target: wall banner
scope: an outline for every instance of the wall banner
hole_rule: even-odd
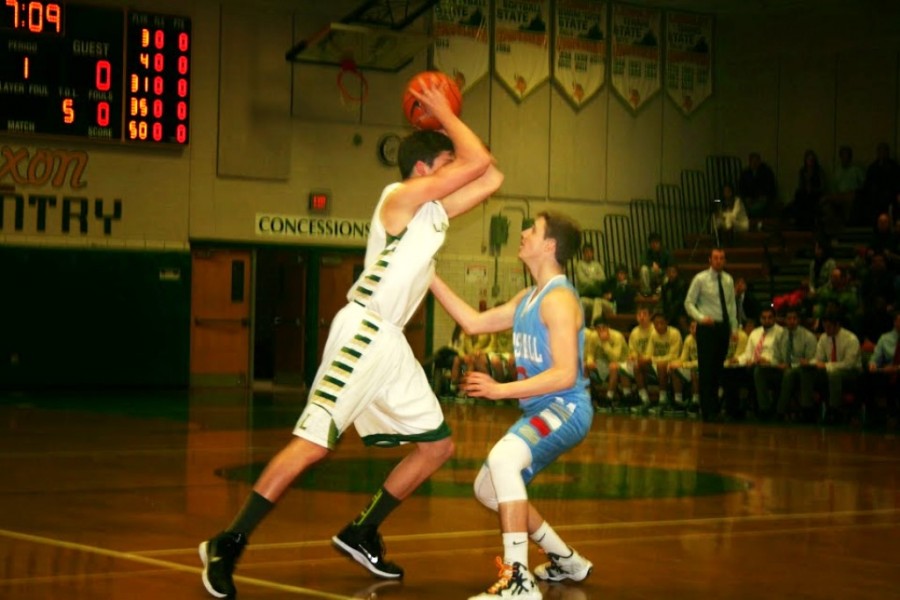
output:
[[[586,0],[556,0],[555,37],[556,41],[553,78],[565,98],[578,110],[598,93],[605,82],[608,28],[606,3]]]
[[[660,34],[661,22],[661,10],[619,4],[613,4],[611,29],[612,61],[612,80],[613,88],[635,113],[654,95],[660,90],[661,84],[660,72],[661,62]]]
[[[433,57],[434,68],[452,76],[463,94],[489,73],[489,49],[488,44],[490,20],[487,0],[441,0],[434,8],[434,26],[433,30],[435,38]]]
[[[679,12],[666,12],[666,82],[667,94],[675,103],[685,116],[689,116],[707,99],[712,95],[713,79],[712,62],[713,16]]]
[[[521,100],[549,78],[549,39],[547,21],[549,13],[549,0],[495,0],[495,30],[494,51],[495,71],[499,80],[517,100]]]

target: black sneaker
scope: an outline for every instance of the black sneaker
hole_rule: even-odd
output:
[[[393,563],[384,560],[385,547],[381,536],[375,527],[367,526],[360,527],[351,524],[346,527],[338,534],[332,538],[333,544],[340,550],[362,565],[376,576],[387,579],[395,579],[402,578],[404,574],[403,569]]]
[[[235,566],[247,542],[246,536],[240,533],[222,532],[209,540],[202,542],[199,546],[199,554],[204,566],[202,574],[202,581],[208,592],[213,596],[219,598],[233,597],[236,592],[232,577]]]

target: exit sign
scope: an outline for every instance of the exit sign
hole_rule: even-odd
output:
[[[311,191],[309,197],[309,203],[308,207],[310,212],[319,213],[328,213],[330,206],[330,192],[325,190]]]

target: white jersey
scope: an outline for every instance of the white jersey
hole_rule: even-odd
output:
[[[355,302],[378,314],[387,321],[402,328],[413,315],[427,292],[434,275],[434,256],[443,244],[449,224],[449,218],[440,201],[431,201],[421,206],[400,236],[391,236],[385,231],[380,215],[385,198],[401,183],[394,183],[385,187],[375,208],[370,228],[365,259],[365,269],[347,294],[348,301]]]

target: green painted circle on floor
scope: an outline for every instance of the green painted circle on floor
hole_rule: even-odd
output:
[[[673,498],[713,495],[745,490],[751,486],[749,481],[708,472],[647,467],[631,465],[598,463],[553,463],[535,478],[528,487],[529,499],[606,499]],[[311,490],[369,494],[380,487],[397,460],[349,459],[333,458],[307,472],[294,483],[294,487]],[[448,497],[471,497],[472,484],[482,464],[480,460],[452,459],[417,490],[415,494]],[[248,465],[219,469],[216,473],[225,479],[253,483],[265,467],[263,462]]]

